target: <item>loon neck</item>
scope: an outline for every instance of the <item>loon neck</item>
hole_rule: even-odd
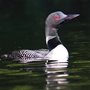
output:
[[[56,47],[57,45],[61,44],[61,42],[58,35],[57,30],[57,28],[48,26],[46,25],[45,31],[46,37],[46,43],[50,51]]]

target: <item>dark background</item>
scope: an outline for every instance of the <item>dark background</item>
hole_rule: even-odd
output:
[[[80,15],[81,16],[73,20],[68,23],[67,22],[62,25],[61,28],[62,29],[60,33],[61,37],[62,40],[65,45],[69,48],[69,44],[74,41],[69,38],[73,38],[67,35],[70,35],[66,33],[73,32],[79,30],[83,30],[86,34],[84,35],[89,35],[90,30],[89,32],[90,26],[89,27],[90,19],[90,0],[0,0],[0,50],[3,51],[7,51],[21,49],[33,49],[46,48],[44,32],[44,23],[46,18],[49,13],[56,11],[62,11],[67,14],[68,13],[79,13]]]

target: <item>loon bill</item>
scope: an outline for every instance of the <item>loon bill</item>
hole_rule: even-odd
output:
[[[54,60],[58,60],[60,62],[66,62],[68,60],[69,56],[67,49],[65,48],[61,41],[57,32],[58,29],[56,28],[57,26],[58,25],[64,21],[66,20],[70,20],[80,15],[78,14],[71,14],[67,15],[60,11],[55,11],[57,12],[54,12],[48,15],[47,19],[46,17],[45,26],[45,32],[46,40],[46,44],[48,48],[48,50],[24,50],[14,51],[10,54],[5,54],[4,56],[8,58],[12,58],[20,61],[23,63],[25,63],[33,61],[36,59],[42,60],[45,59]]]

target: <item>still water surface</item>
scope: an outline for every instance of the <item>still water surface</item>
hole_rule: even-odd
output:
[[[90,90],[90,61],[86,60],[88,61],[81,60],[79,61],[71,62],[69,66],[68,63],[62,63],[55,61],[52,62],[50,61],[46,63],[45,61],[39,62],[33,62],[29,64],[20,64],[8,61],[4,61],[0,63],[0,90],[77,90]]]

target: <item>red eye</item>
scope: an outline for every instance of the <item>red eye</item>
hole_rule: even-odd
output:
[[[58,15],[54,15],[54,19],[56,20],[60,20],[60,16]]]

